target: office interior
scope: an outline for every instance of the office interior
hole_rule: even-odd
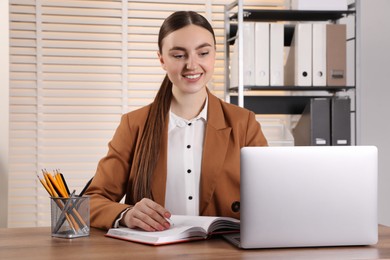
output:
[[[80,33],[85,32],[88,17],[79,16],[80,22],[69,23],[56,33],[52,15],[43,15],[60,10],[46,2],[39,8],[35,8],[35,1],[23,1],[12,0],[0,2],[0,71],[0,182],[0,227],[46,226],[50,223],[49,200],[35,176],[43,168],[53,169],[60,168],[65,176],[69,176],[71,186],[79,190],[94,173],[98,159],[104,156],[108,142],[122,113],[135,109],[150,102],[163,75],[151,43],[155,39],[156,29],[164,16],[175,10],[191,8],[204,13],[216,29],[218,45],[216,74],[209,86],[211,90],[222,98],[224,89],[223,20],[224,0],[184,1],[180,2],[163,0],[152,9],[150,1],[91,1],[95,9],[114,18],[123,4],[127,4],[128,11],[134,18],[126,28],[134,28],[134,36],[131,30],[124,32],[114,19],[110,18],[104,31],[96,31],[90,36],[99,39],[104,35],[114,38],[112,45],[119,45],[117,49],[106,54],[108,63],[93,67],[83,66],[82,59],[73,63],[71,55],[63,65],[69,73],[80,68],[77,72],[78,78],[85,88],[81,91],[66,87],[60,79],[51,90],[46,89],[44,82],[56,79],[61,72],[56,58],[66,56],[67,49],[61,54],[55,53],[54,42],[44,43],[48,36],[60,42],[65,40],[67,30]],[[390,225],[390,160],[390,143],[388,135],[390,127],[386,114],[390,109],[388,98],[390,91],[387,86],[390,38],[390,25],[387,21],[387,12],[390,8],[390,2],[386,0],[360,0],[356,3],[356,107],[357,105],[355,145],[376,145],[379,151],[378,207],[380,224]],[[289,4],[288,0],[249,0],[245,3],[281,8]],[[46,49],[31,53],[35,46],[35,24],[48,27],[41,31],[43,37],[36,44],[48,44]],[[108,71],[105,77],[101,77],[101,84],[86,84],[87,78],[94,73]],[[60,131],[74,136],[68,144],[55,139]],[[138,18],[145,12],[158,15],[158,19],[146,21]],[[259,121],[285,120],[285,117],[259,117]],[[136,38],[123,43],[121,36],[124,33]],[[63,1],[62,7],[72,7],[72,1]],[[88,109],[83,113],[75,110],[81,107]],[[122,66],[129,67],[129,74],[123,71]],[[104,83],[115,88],[112,93]],[[61,106],[69,115],[61,114]],[[55,91],[63,89],[62,97]],[[61,14],[69,16],[69,10]],[[48,72],[40,74],[39,69]],[[88,65],[88,57],[83,61]],[[121,52],[128,47],[133,49]],[[110,4],[112,9],[105,10]],[[44,12],[37,17],[37,12]],[[269,131],[270,136],[276,133]],[[20,53],[14,54],[18,48]],[[112,83],[118,81],[119,85]],[[142,66],[136,67],[141,62]]]

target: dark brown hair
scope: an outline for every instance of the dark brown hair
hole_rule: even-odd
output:
[[[172,83],[166,75],[154,100],[151,105],[150,110],[141,139],[138,151],[137,150],[133,161],[136,170],[133,185],[132,195],[134,204],[144,198],[148,198],[152,199],[151,188],[151,180],[158,158],[167,116],[169,111],[172,98]],[[211,25],[204,17],[197,13],[192,11],[179,11],[172,14],[167,18],[165,20],[160,28],[158,39],[158,44],[159,52],[162,53],[162,47],[164,38],[171,33],[182,28],[192,24],[205,28],[213,35],[214,43],[216,42],[214,32]]]

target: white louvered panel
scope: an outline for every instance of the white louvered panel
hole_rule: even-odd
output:
[[[78,9],[81,8],[85,8],[104,9],[102,10],[110,9],[114,9],[121,10],[122,7],[121,0],[102,1],[96,0],[83,0],[77,1],[71,0],[73,1],[53,0],[43,0],[45,1],[41,1],[42,5],[44,6],[65,7]]]
[[[67,25],[71,25],[75,24],[84,25],[88,24],[91,25],[105,25],[103,26],[121,25],[121,21],[120,20],[119,22],[117,17],[104,17],[78,16],[56,15],[45,15],[42,19],[43,24],[44,23],[58,23],[59,21],[63,24]]]
[[[114,9],[108,8],[106,9],[90,8],[87,6],[82,7],[78,8],[66,7],[57,7],[53,5],[51,6],[43,6],[42,9],[42,13],[50,15],[69,16],[95,17],[110,17],[121,18],[121,10],[119,9]],[[79,1],[82,2],[89,2],[87,1]],[[112,2],[110,1],[105,1],[108,2]]]
[[[37,221],[35,206],[38,202],[36,191],[36,185],[29,185],[34,182],[31,178],[35,170],[36,162],[36,144],[36,129],[37,125],[36,108],[37,97],[36,86],[36,58],[35,9],[33,1],[27,1],[20,5],[13,5],[10,0],[10,89],[10,137],[9,142],[10,146],[9,155],[9,193],[8,226],[29,226]],[[19,222],[14,220],[21,215],[24,220]]]
[[[149,0],[136,1],[106,0],[66,0],[10,0],[11,13],[10,18],[11,87],[10,94],[11,127],[10,136],[11,147],[10,184],[10,207],[9,212],[10,226],[41,226],[50,224],[49,204],[48,197],[36,179],[35,173],[43,167],[49,170],[60,168],[68,180],[69,186],[80,191],[84,184],[94,173],[98,160],[107,152],[107,144],[119,122],[121,114],[148,104],[152,101],[166,72],[160,66],[157,56],[157,36],[159,28],[165,18],[175,10],[192,10],[197,11],[209,18],[215,30],[217,45],[217,57],[215,74],[209,86],[218,96],[223,97],[224,39],[224,17],[223,13],[225,0],[193,0],[187,1]],[[36,32],[36,9],[38,13],[38,32]],[[37,41],[39,45],[38,51],[36,47]]]
[[[81,81],[66,80],[62,81],[44,82],[43,85],[44,88],[59,89],[90,89],[94,90],[95,89],[121,89],[121,85],[120,82],[107,82],[95,81],[92,79],[89,81],[85,81],[81,82]]]

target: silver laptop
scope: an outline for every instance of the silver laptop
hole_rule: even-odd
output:
[[[242,248],[308,247],[327,246],[367,245],[377,243],[378,237],[377,202],[377,148],[373,146],[350,146],[304,147],[246,147],[241,150],[241,230],[240,235],[235,234],[225,235],[226,239]]]

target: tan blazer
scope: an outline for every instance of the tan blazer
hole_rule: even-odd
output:
[[[267,142],[261,130],[260,124],[256,120],[253,112],[225,102],[208,92],[208,111],[201,170],[199,215],[230,216],[240,218],[238,203],[240,199],[240,148],[246,146],[266,146]],[[134,170],[132,166],[133,155],[138,148],[150,106],[146,106],[138,110],[123,115],[120,123],[109,145],[108,154],[99,162],[95,176],[86,194],[91,196],[91,226],[107,229],[111,227],[122,211],[134,204],[131,196],[131,192]],[[152,196],[155,201],[164,206],[167,170],[167,127],[166,127],[158,161],[154,173],[152,183]],[[125,204],[117,203],[126,195]]]

